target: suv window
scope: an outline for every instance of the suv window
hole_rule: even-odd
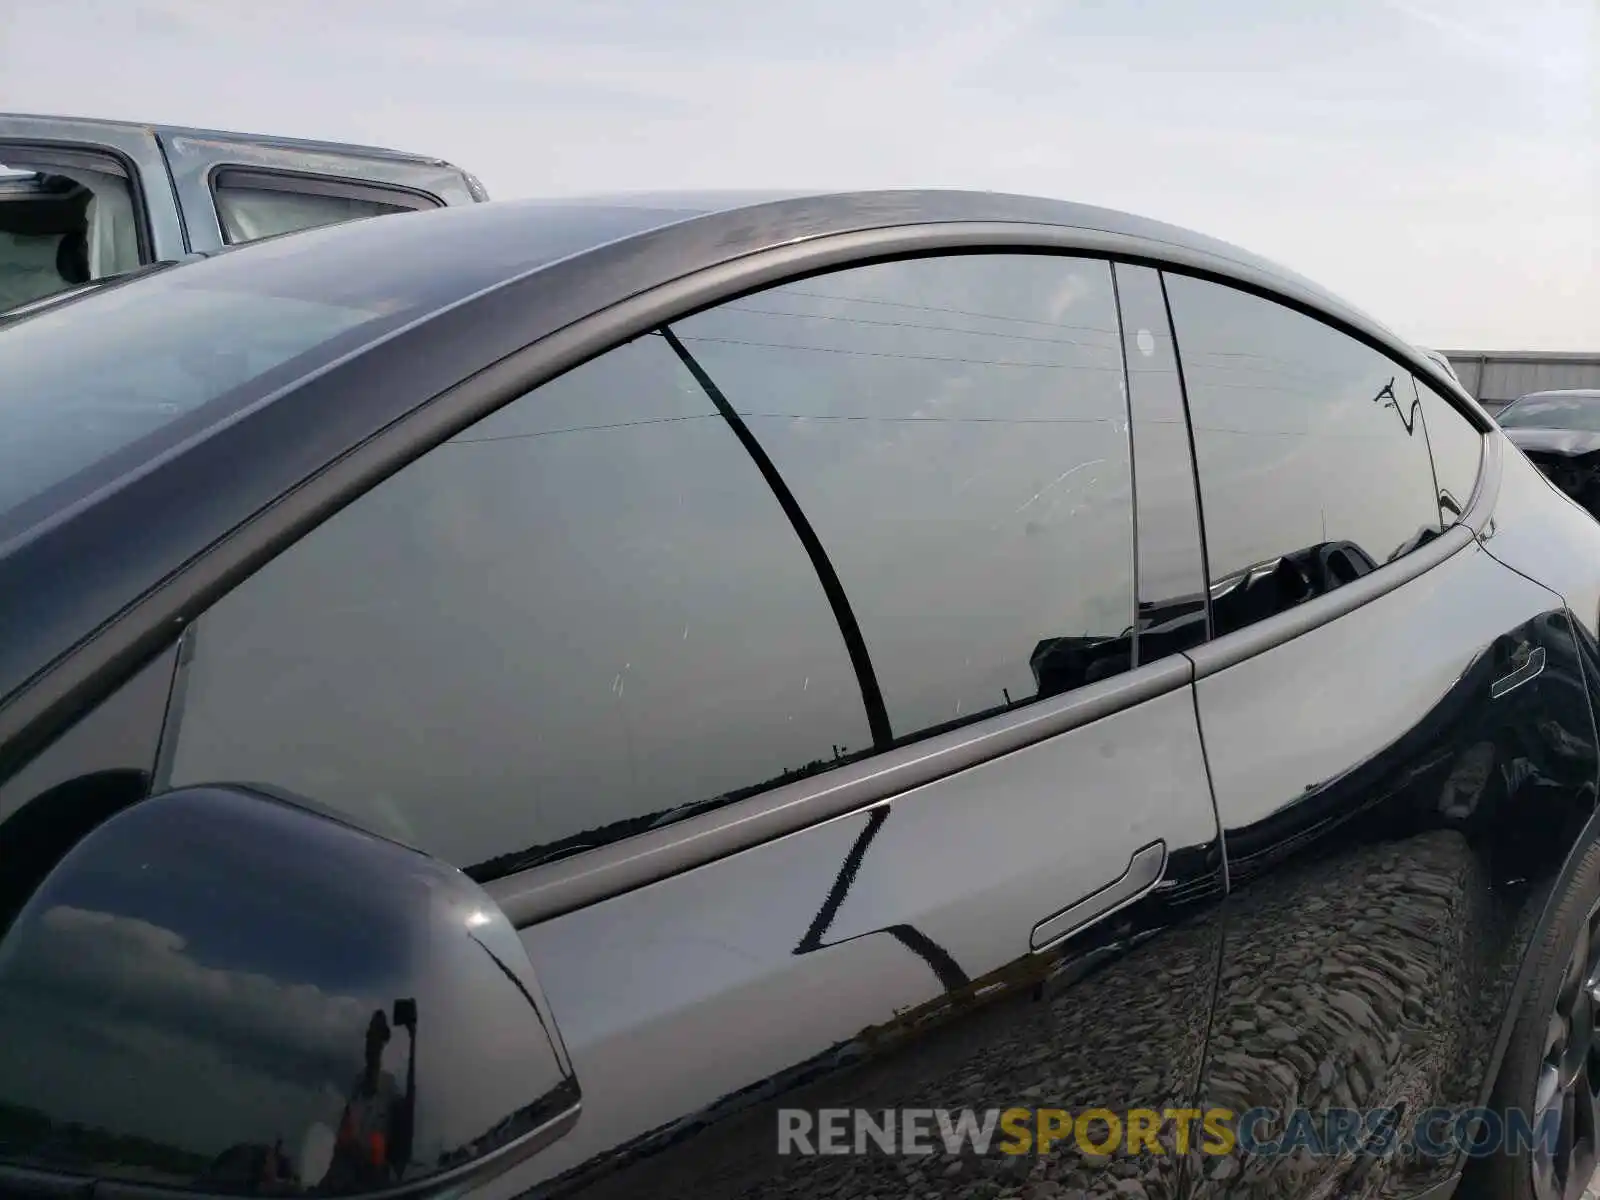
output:
[[[8,146],[0,152],[0,311],[84,284],[133,270],[141,264],[140,229],[132,186],[124,168],[115,159],[86,151]]]
[[[1437,484],[1442,521],[1446,525],[1454,524],[1464,512],[1472,497],[1480,470],[1484,436],[1444,397],[1423,380],[1414,379],[1426,427]]]
[[[487,876],[574,852],[819,769],[870,745],[860,689],[831,610],[793,529],[749,456],[662,339],[653,335],[611,352],[538,389],[445,443],[350,505],[222,600],[198,622],[171,774],[174,783],[221,779],[265,780],[346,812],[358,822]]]
[[[843,584],[881,687],[893,735],[901,739],[985,715],[1128,669],[1133,618],[1132,510],[1128,425],[1117,313],[1107,261],[1039,254],[976,254],[886,262],[825,275],[737,300],[675,324],[673,332],[781,471]]]
[[[196,623],[169,781],[262,780],[342,810],[359,822],[489,877],[592,848],[926,733],[1127,669],[1132,615],[1132,505],[1117,318],[1108,263],[1053,256],[975,255],[856,268],[740,299],[640,338],[545,385],[432,451],[346,508],[230,594]],[[853,663],[846,629],[872,656]]]
[[[1165,278],[1193,426],[1217,635],[1243,627],[1366,574],[1438,535],[1439,517],[1431,461],[1409,373],[1363,343],[1287,307],[1237,289],[1169,273]]]
[[[415,194],[370,183],[285,174],[270,171],[229,169],[218,173],[211,186],[224,242],[237,244],[286,233],[373,216],[437,207],[437,203]]]

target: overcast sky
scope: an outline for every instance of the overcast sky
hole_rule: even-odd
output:
[[[1027,192],[1104,204],[1176,222],[1237,242],[1306,273],[1421,343],[1447,348],[1600,349],[1600,0],[1004,0],[814,0],[782,6],[739,0],[0,0],[0,111],[59,112],[375,143],[441,155],[477,173],[495,197],[689,187],[858,187],[936,185]]]

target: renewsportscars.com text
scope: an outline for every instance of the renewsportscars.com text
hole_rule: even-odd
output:
[[[1188,1154],[1192,1146],[1208,1157],[1238,1153],[1270,1157],[1304,1152],[1316,1156],[1413,1154],[1434,1159],[1464,1152],[1475,1157],[1503,1152],[1524,1153],[1539,1145],[1554,1149],[1559,1132],[1559,1113],[1538,1121],[1515,1109],[1505,1115],[1485,1109],[1430,1109],[1420,1114],[1402,1142],[1400,1111],[1390,1108],[1281,1111],[1262,1107],[1239,1112],[1222,1108],[1108,1110],[1015,1107],[1007,1109],[777,1110],[778,1153],[785,1155],[945,1154],[1041,1154],[1076,1152],[1091,1156]]]

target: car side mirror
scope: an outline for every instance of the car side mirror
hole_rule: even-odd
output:
[[[581,1092],[516,930],[480,888],[455,868],[291,802],[244,787],[211,785],[168,792],[133,805],[95,828],[58,863],[0,938],[0,1194],[87,1197],[96,1181],[135,1184],[139,1195],[433,1195],[492,1177],[565,1135],[577,1119]]]

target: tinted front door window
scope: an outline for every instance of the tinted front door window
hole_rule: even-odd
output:
[[[1265,618],[1369,572],[1413,549],[1440,528],[1432,467],[1409,373],[1359,341],[1287,307],[1238,290],[1170,273],[1165,278],[1187,390],[1199,474],[1216,632],[1221,634]]]
[[[174,784],[219,778],[265,780],[344,810],[363,824],[487,875],[580,849],[671,819],[675,809],[768,787],[869,745],[860,690],[827,601],[790,525],[747,454],[660,337],[647,337],[572,371],[458,435],[348,507],[224,599],[199,622],[172,774]]]
[[[1107,262],[1049,255],[991,254],[908,260],[857,268],[762,292],[676,323],[674,332],[782,472],[843,583],[875,668],[895,736],[906,737],[1115,674],[1129,666],[1132,616],[1132,515],[1127,418],[1116,306]]]

